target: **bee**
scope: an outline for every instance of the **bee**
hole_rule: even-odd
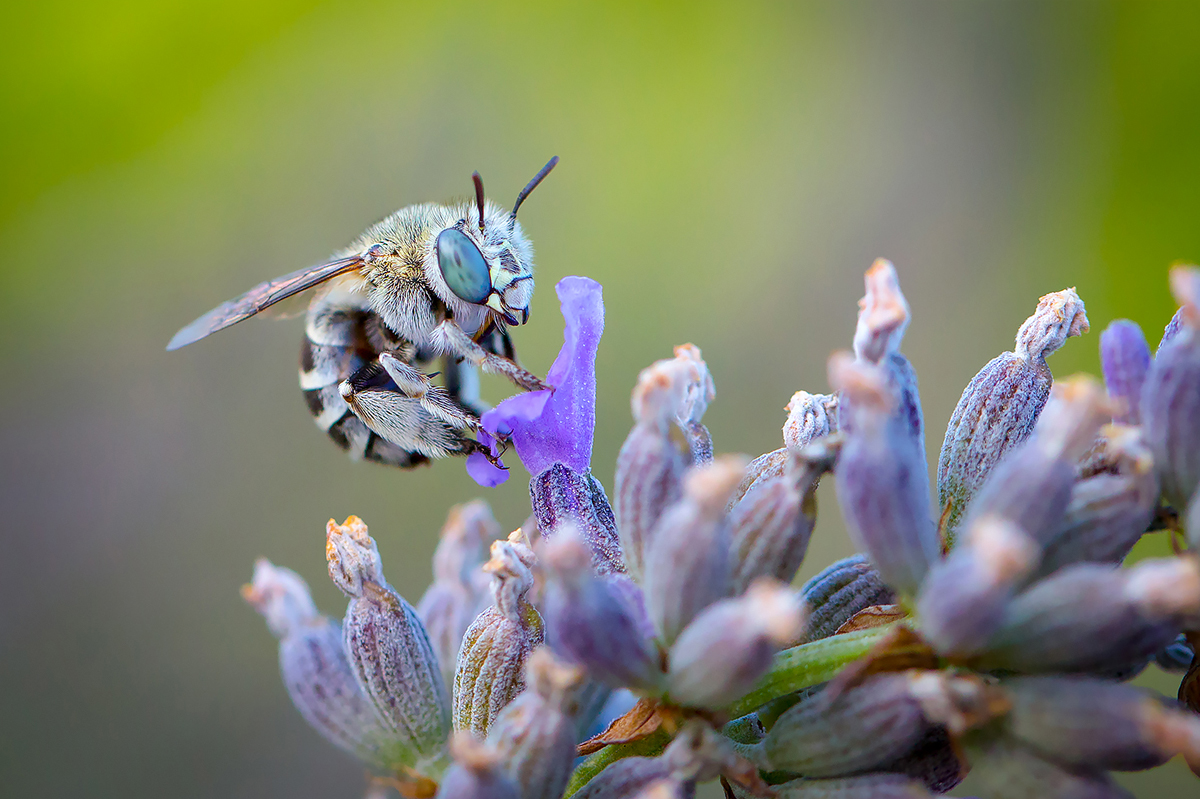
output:
[[[508,328],[526,323],[534,287],[532,246],[516,217],[523,202],[559,161],[554,156],[519,193],[511,211],[485,200],[482,179],[474,173],[474,200],[445,205],[430,203],[408,206],[382,219],[326,262],[263,283],[207,313],[177,332],[166,348],[176,350],[251,317],[284,300],[309,291],[299,383],[316,424],[353,457],[408,469],[434,458],[480,452],[496,463],[489,448],[477,439],[480,415],[487,407],[479,401],[477,368],[506,377],[525,391],[545,388],[540,379],[517,364]],[[426,371],[440,356],[442,385],[432,382],[439,373]]]

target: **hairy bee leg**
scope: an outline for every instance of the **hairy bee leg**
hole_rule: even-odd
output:
[[[464,359],[451,355],[444,355],[442,361],[443,383],[447,392],[461,405],[479,418],[492,407],[480,399],[479,372],[475,366]]]
[[[445,320],[433,331],[432,340],[440,350],[463,357],[486,372],[503,375],[518,386],[530,391],[540,390],[549,388],[539,378],[510,360],[488,352],[478,344],[461,328],[451,320]]]
[[[459,429],[475,430],[479,429],[479,418],[465,410],[446,390],[433,384],[427,375],[389,353],[380,353],[379,363],[393,380],[404,395],[418,400],[422,406],[434,416],[450,425]]]
[[[453,454],[468,454],[478,450],[482,445],[463,434],[461,430],[433,414],[418,398],[407,395],[377,361],[365,366],[337,385],[338,391],[352,413],[369,429],[391,444],[430,457],[440,457]]]

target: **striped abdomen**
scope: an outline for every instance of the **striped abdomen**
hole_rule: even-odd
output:
[[[309,309],[306,319],[305,338],[301,352],[300,385],[316,424],[354,459],[363,459],[404,468],[416,466],[429,460],[426,456],[394,445],[369,429],[351,410],[339,392],[338,384],[375,360],[382,349],[394,349],[399,343],[374,312],[318,300]]]

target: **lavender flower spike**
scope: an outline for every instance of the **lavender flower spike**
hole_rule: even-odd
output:
[[[504,434],[510,436],[521,460],[532,475],[538,475],[556,463],[561,463],[579,474],[589,469],[595,418],[595,357],[603,329],[604,317],[601,285],[589,278],[565,277],[556,286],[565,322],[564,345],[547,374],[545,382],[554,388],[510,397],[482,416],[483,429],[493,436]],[[504,482],[508,476],[491,465],[483,455],[477,453],[468,457],[468,472],[480,485],[491,486]],[[499,453],[493,441],[493,454]]]

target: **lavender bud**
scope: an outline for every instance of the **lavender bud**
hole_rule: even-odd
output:
[[[1070,770],[1044,759],[1005,736],[995,736],[991,738],[973,741],[968,753],[972,766],[971,775],[983,794],[991,799],[1028,799],[1032,797],[1053,797],[1057,799],[1134,799],[1131,795],[1115,784],[1104,771]]]
[[[1002,459],[985,481],[970,506],[963,529],[972,530],[971,520],[983,516],[995,516],[1011,520],[1040,545],[1059,531],[1070,498],[1080,457],[1093,445],[1098,431],[1111,414],[1112,407],[1105,399],[1103,390],[1095,379],[1087,376],[1075,376],[1056,384],[1031,436]]]
[[[1062,671],[1068,672],[1113,670],[1144,661],[1176,637],[1183,621],[1200,611],[1200,568],[1193,558],[1172,558],[1141,561],[1128,570],[1097,564],[1078,564],[1066,567],[1029,588],[1010,603],[1004,622],[979,662],[984,668],[1031,672]]]
[[[897,402],[892,412],[896,418],[902,421],[910,436],[920,444],[922,462],[924,458],[923,442],[924,438],[923,421],[915,371],[905,356],[900,353],[900,345],[910,317],[909,306],[901,291],[894,266],[886,259],[877,259],[865,275],[866,294],[859,302],[860,309],[854,340],[854,351],[857,361],[880,366],[886,377],[889,391]],[[854,413],[848,413],[843,430],[853,423]]]
[[[1175,755],[1200,746],[1200,717],[1168,708],[1158,699],[1137,688],[1117,682],[1078,677],[1024,677],[1005,680],[1004,687],[1012,702],[1006,729],[1009,734],[1045,757],[1068,766],[1106,770],[1140,770],[1160,765]]]
[[[450,732],[449,702],[437,659],[415,610],[385,581],[377,547],[361,520],[351,515],[342,526],[330,520],[327,526],[327,557],[331,578],[350,599],[343,625],[344,641],[350,664],[363,691],[373,703],[383,725],[406,748],[412,761],[430,760],[439,754]]]
[[[933,568],[922,587],[917,606],[923,636],[944,656],[962,657],[980,652],[1003,621],[1006,607],[1019,581],[1029,574],[1038,561],[1038,547],[1020,528],[1001,518],[983,517],[977,519],[969,530],[967,540]]]
[[[773,786],[777,799],[932,799],[932,795],[920,782],[900,774],[877,773],[826,779],[796,779]],[[750,797],[749,793],[734,792],[737,797]]]
[[[788,471],[779,477],[761,481],[739,500],[735,501],[728,517],[732,533],[732,594],[741,594],[754,578],[768,576],[790,583],[803,561],[816,519],[816,489],[821,476],[832,469],[840,447],[838,440],[823,440],[808,447],[798,455],[790,457]]]
[[[681,369],[671,367],[674,361],[661,361],[642,371],[632,396],[632,404],[635,423],[618,456],[615,483],[615,508],[621,544],[629,574],[640,580],[646,544],[664,509],[681,496],[681,483],[688,461],[670,437],[670,424],[678,409],[679,400],[683,392],[677,382],[681,375]]]
[[[663,680],[659,654],[651,641],[644,636],[636,614],[610,579],[595,574],[591,569],[588,547],[571,531],[564,530],[541,548],[541,558],[547,573],[547,587],[543,605],[549,646],[560,656],[583,666],[592,677],[612,687],[630,687],[652,692],[661,688]]]
[[[487,741],[499,752],[510,777],[518,786],[521,799],[559,799],[567,783],[575,756],[579,692],[585,678],[582,669],[559,662],[543,647],[534,651],[527,660],[526,690],[508,705],[495,720]]]
[[[709,405],[715,398],[715,385],[699,348],[690,343],[674,347],[675,361],[686,377],[682,382],[683,392],[675,414],[675,420],[688,442],[693,464],[700,465],[710,462],[713,458],[713,447],[710,433],[701,420]]]
[[[440,540],[433,559],[434,580],[417,605],[417,612],[424,625],[443,671],[443,679],[450,685],[454,680],[454,666],[463,636],[477,614],[485,605],[488,594],[488,575],[480,568],[484,562],[487,543],[500,537],[501,532],[486,502],[477,500],[451,509],[441,533]]]
[[[867,553],[886,583],[903,593],[914,594],[931,564],[941,556],[937,532],[930,514],[928,477],[920,444],[891,413],[894,401],[879,370],[837,355],[830,359],[830,380],[850,401],[853,424],[841,452],[835,474],[838,499],[853,541]]]
[[[1148,527],[1154,516],[1159,496],[1158,483],[1149,451],[1142,442],[1140,429],[1113,425],[1106,429],[1103,439],[1104,459],[1111,463],[1112,472],[1101,472],[1077,481],[1072,489],[1062,525],[1046,546],[1038,574],[1045,576],[1071,563],[1084,561],[1120,564]]]
[[[669,653],[668,690],[672,701],[688,706],[718,710],[746,694],[770,666],[775,652],[797,637],[803,626],[803,612],[797,596],[784,585],[769,578],[760,578],[740,597],[720,601],[703,610],[683,631]]]
[[[532,550],[519,541],[519,531],[507,541],[495,541],[491,547],[492,559],[483,567],[492,575],[494,604],[480,614],[465,634],[458,656],[454,682],[453,719],[455,728],[468,730],[480,737],[484,737],[498,713],[524,688],[524,666],[529,653],[543,642],[542,618],[526,597],[534,581],[530,567],[535,561]]]
[[[910,678],[903,674],[885,674],[872,677],[860,685],[849,689],[829,702],[822,692],[804,699],[781,715],[760,745],[765,762],[773,769],[791,771],[810,777],[835,777],[866,771],[892,761],[908,752],[924,735],[928,725],[922,713],[921,703],[912,695]]]
[[[801,589],[801,596],[809,610],[806,628],[802,642],[819,640],[831,636],[856,614],[868,607],[891,604],[897,600],[894,591],[886,585],[864,555],[858,554],[836,562],[809,580]]]
[[[279,659],[284,683],[293,703],[309,724],[334,745],[376,765],[388,767],[402,764],[387,749],[388,736],[379,721],[372,706],[358,685],[345,653],[340,624],[317,612],[304,581],[291,570],[275,566],[265,559],[256,561],[252,583],[243,587],[242,595],[266,620],[271,632],[280,640]]]
[[[683,497],[665,511],[654,531],[646,555],[643,585],[647,610],[664,642],[670,644],[688,623],[705,607],[728,594],[730,589],[730,532],[725,512],[729,498],[744,474],[745,461],[739,457],[724,456],[708,465],[694,468],[685,476]]]
[[[544,539],[552,537],[560,526],[569,525],[583,536],[591,548],[593,565],[598,574],[623,573],[625,568],[614,515],[602,486],[591,473],[581,474],[557,462],[530,480],[531,499],[540,537]]]
[[[799,454],[810,444],[837,431],[837,395],[814,395],[804,391],[797,391],[786,406],[788,417],[783,427],[784,447],[764,454],[752,460],[747,467],[746,474],[734,494],[731,504],[735,504],[758,482],[783,476],[792,457]]]
[[[1164,496],[1175,508],[1183,508],[1200,484],[1200,267],[1177,267],[1171,270],[1171,288],[1181,305],[1180,316],[1182,323],[1179,333],[1160,349],[1147,374],[1141,400],[1141,409],[1147,444],[1153,454],[1155,465],[1160,477]]]
[[[938,469],[938,499],[942,512],[944,536],[949,543],[953,542],[964,511],[991,471],[1001,458],[1030,434],[1048,397],[1053,376],[1044,359],[1063,345],[1068,337],[1080,335],[1089,329],[1083,302],[1073,288],[1042,296],[1036,311],[1021,327],[1017,335],[1015,351],[1003,353],[983,367],[965,389],[950,420],[940,455]]]
[[[1137,324],[1129,320],[1119,319],[1109,324],[1100,337],[1101,362],[1105,385],[1109,396],[1123,405],[1119,413],[1114,416],[1114,421],[1134,426],[1140,422],[1140,396],[1145,377],[1151,361],[1151,354],[1143,332]]]
[[[1155,356],[1171,341],[1184,329],[1183,312],[1182,306],[1175,313],[1164,328],[1164,332],[1156,349]]]
[[[514,782],[507,776],[499,754],[492,748],[480,742],[467,732],[458,732],[450,739],[450,752],[455,762],[447,771],[435,796],[441,799],[522,799]]]

